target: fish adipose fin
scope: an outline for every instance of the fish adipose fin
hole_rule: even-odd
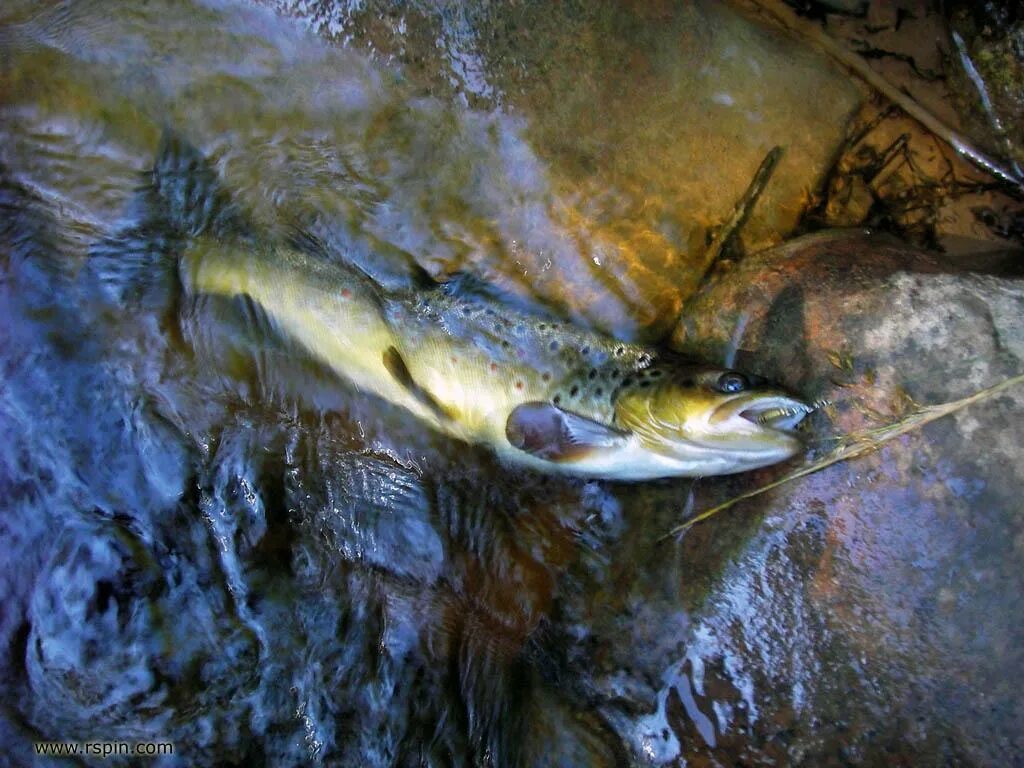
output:
[[[383,354],[383,365],[394,379],[421,403],[443,421],[450,421],[452,417],[451,411],[426,390],[416,382],[397,348],[390,345]]]
[[[556,462],[569,462],[579,460],[596,452],[619,449],[626,443],[627,433],[578,415],[565,411],[547,403],[533,402],[517,406],[508,417],[506,424],[506,437],[513,446],[538,458]]]

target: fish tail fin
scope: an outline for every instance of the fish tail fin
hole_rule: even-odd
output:
[[[162,225],[180,237],[194,237],[204,233],[223,234],[238,227],[238,211],[221,185],[219,174],[211,161],[199,149],[168,127],[163,133],[155,159],[143,189],[144,216],[154,225]]]
[[[216,169],[201,151],[170,129],[165,128],[152,167],[143,173],[143,180],[125,216],[129,223],[95,243],[90,248],[89,271],[92,280],[109,301],[116,304],[134,304],[152,309],[173,304],[179,290],[178,261],[182,250],[190,239],[206,233],[224,235],[239,229],[237,210],[222,187]]]

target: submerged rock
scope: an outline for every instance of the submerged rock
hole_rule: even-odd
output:
[[[857,85],[820,53],[751,20],[725,4],[702,0],[681,4],[657,2],[551,4],[534,0],[509,4],[342,2],[281,0],[272,6],[307,22],[319,35],[388,63],[414,89],[446,103],[465,104],[489,116],[487,129],[509,168],[496,175],[475,160],[476,170],[451,174],[472,158],[473,143],[458,138],[458,153],[428,175],[435,227],[446,235],[428,251],[448,269],[470,269],[521,293],[525,287],[548,304],[615,333],[658,338],[705,273],[709,235],[728,218],[766,154],[777,144],[786,150],[777,170],[738,239],[749,249],[778,243],[795,228],[812,190],[820,186],[863,95]],[[495,129],[510,120],[516,135],[505,137]],[[441,131],[419,119],[421,132],[441,137]],[[414,196],[405,206],[413,211],[423,204]]]
[[[864,458],[837,464],[723,512],[651,555],[651,541],[682,519],[682,506],[646,492],[623,512],[631,527],[606,553],[612,565],[599,586],[587,572],[574,572],[582,599],[565,610],[588,627],[577,663],[616,730],[643,764],[665,764],[684,756],[688,763],[865,764],[998,764],[1024,750],[1018,727],[1024,704],[1016,682],[1024,671],[1024,529],[1019,510],[1024,386],[909,433]],[[959,398],[1024,371],[1024,279],[951,271],[938,258],[886,238],[832,233],[808,237],[747,260],[696,298],[675,340],[681,348],[716,361],[738,354],[807,397],[834,400],[833,416],[817,415],[816,439],[892,422],[912,399],[925,405]],[[703,509],[782,473],[777,469],[696,487],[696,508]],[[828,442],[812,444],[811,453],[826,453]]]
[[[777,243],[795,228],[810,191],[820,186],[863,94],[821,55],[746,19],[724,5],[703,0],[683,6],[417,3],[254,2],[226,7],[151,4],[131,14],[112,13],[100,3],[47,8],[21,0],[6,4],[0,22],[5,51],[0,158],[94,222],[115,227],[166,126],[171,126],[213,159],[245,211],[269,229],[288,221],[312,228],[333,250],[366,266],[374,275],[401,278],[412,260],[437,277],[468,270],[516,295],[623,338],[660,338],[705,271],[709,233],[727,219],[765,155],[776,144],[787,149],[779,169],[740,236],[747,247]],[[315,38],[301,21],[280,16],[278,6],[307,21],[330,41]]]

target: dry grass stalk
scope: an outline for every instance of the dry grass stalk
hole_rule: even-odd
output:
[[[667,533],[661,540],[682,534],[691,527],[740,502],[759,495],[789,482],[816,472],[843,461],[855,459],[877,450],[887,442],[936,420],[961,410],[973,404],[993,397],[1016,385],[1024,382],[1024,374],[1020,374],[962,399],[936,405],[919,407],[903,418],[891,424],[839,437],[837,445],[828,455],[817,461],[799,468],[772,482],[732,498],[691,518]]]

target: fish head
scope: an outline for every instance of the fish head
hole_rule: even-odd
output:
[[[618,392],[614,403],[616,425],[635,434],[645,449],[694,468],[685,474],[722,475],[763,467],[790,458],[802,449],[795,429],[813,408],[783,390],[768,385],[763,379],[731,370],[700,366],[654,366],[628,378]]]

